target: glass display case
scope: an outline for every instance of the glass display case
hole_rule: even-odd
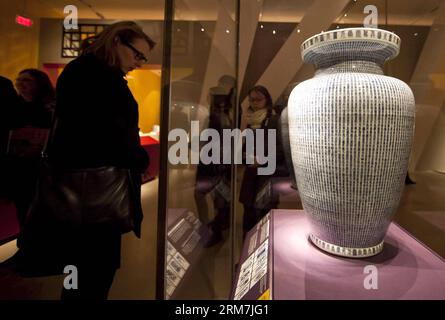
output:
[[[444,170],[445,130],[443,100],[444,89],[440,38],[444,33],[442,22],[445,12],[444,1],[353,0],[323,1],[311,0],[205,1],[179,0],[166,2],[165,39],[161,140],[161,165],[158,240],[157,298],[174,299],[224,299],[235,296],[232,285],[237,274],[245,236],[254,228],[259,232],[267,213],[273,209],[303,209],[293,172],[287,124],[287,106],[289,95],[294,86],[314,76],[314,66],[302,63],[300,46],[308,38],[329,30],[365,26],[394,32],[402,39],[399,57],[384,64],[384,74],[406,82],[414,92],[416,104],[416,124],[405,189],[393,220],[443,257],[445,249],[439,240],[444,238],[443,224],[445,208],[440,199],[445,190]],[[278,161],[274,173],[264,178],[249,174],[249,164],[236,162],[236,152],[229,152],[230,161],[225,163],[224,158],[235,144],[234,140],[225,144],[215,140],[222,135],[224,130],[251,127],[254,122],[244,117],[258,98],[251,91],[257,84],[266,87],[274,106],[273,114],[280,115],[276,143]],[[206,155],[222,164],[209,164],[205,154],[215,144],[219,147]],[[214,129],[215,135],[210,134],[206,129]]]

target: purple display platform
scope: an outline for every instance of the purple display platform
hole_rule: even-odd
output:
[[[308,239],[310,227],[303,210],[271,210],[246,236],[231,295],[232,299],[250,300],[261,299],[290,300],[370,300],[384,300],[445,299],[445,260],[440,257],[399,226],[392,223],[387,233],[383,251],[376,256],[362,259],[346,258],[328,254],[315,247]]]
[[[383,252],[376,256],[363,259],[344,258],[330,255],[321,251],[309,242],[308,237],[310,227],[303,210],[271,210],[271,234],[270,249],[272,261],[272,286],[271,295],[273,299],[299,300],[304,299],[435,299],[445,299],[445,261],[396,224],[392,223],[386,236]],[[377,271],[377,289],[366,289],[364,284],[369,282],[370,273],[365,273],[366,266],[374,266]]]

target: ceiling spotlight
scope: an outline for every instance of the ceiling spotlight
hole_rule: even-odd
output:
[[[265,27],[261,24],[260,27],[262,29]]]
[[[206,30],[203,28],[201,28],[201,31],[204,32]]]
[[[226,33],[229,34],[230,32],[230,30],[226,29]]]
[[[276,31],[274,30],[271,32],[274,34],[276,34]]]
[[[418,36],[418,35],[417,31],[415,34],[414,32],[414,36]]]
[[[299,29],[297,29],[297,33],[300,33],[302,31]]]
[[[344,17],[347,17],[347,13],[346,14],[345,12]]]

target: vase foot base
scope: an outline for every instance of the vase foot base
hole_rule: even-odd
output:
[[[322,250],[334,255],[336,255],[351,258],[362,258],[369,257],[379,254],[383,249],[383,241],[376,245],[371,247],[361,248],[355,248],[339,246],[322,240],[314,235],[310,233],[310,239],[313,244]]]

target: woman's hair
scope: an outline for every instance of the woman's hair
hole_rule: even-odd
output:
[[[144,33],[141,27],[133,21],[122,21],[109,25],[100,33],[83,41],[81,48],[81,55],[91,54],[104,61],[109,65],[114,67],[118,67],[120,63],[115,49],[116,43],[115,39],[117,38],[124,43],[130,43],[137,39],[146,40],[151,50],[157,43]]]
[[[43,104],[47,104],[53,102],[55,98],[55,90],[47,74],[41,70],[29,68],[30,69],[25,69],[19,72],[19,76],[26,73],[30,75],[35,81],[36,85],[36,90],[34,98],[33,96],[33,101],[42,102]]]
[[[252,92],[257,92],[262,94],[265,97],[266,101],[266,106],[268,110],[267,117],[267,118],[275,112],[271,96],[269,92],[264,86],[258,85],[256,86],[255,86],[248,91],[248,95],[249,97]]]

